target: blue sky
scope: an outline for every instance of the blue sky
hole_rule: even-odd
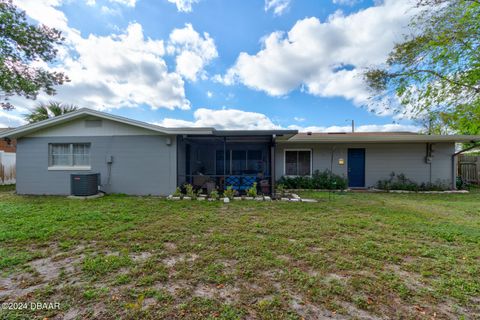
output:
[[[348,130],[350,120],[354,119],[360,131],[416,130],[408,119],[400,119],[380,105],[372,105],[360,74],[363,68],[383,62],[395,41],[400,41],[412,13],[408,0],[369,1],[365,0],[251,0],[247,1],[203,0],[16,0],[16,4],[26,12],[30,19],[60,29],[66,37],[66,44],[60,51],[58,62],[48,68],[64,70],[73,82],[59,88],[56,97],[39,96],[38,101],[54,100],[102,110],[166,126],[214,126],[225,129],[252,129],[289,128],[312,131],[331,131]],[[21,117],[35,102],[14,98],[17,111],[0,113],[0,125],[16,126],[22,123]]]

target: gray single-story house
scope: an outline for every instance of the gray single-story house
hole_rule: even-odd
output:
[[[283,176],[311,175],[315,170],[330,170],[347,178],[350,188],[366,188],[374,186],[378,180],[388,178],[391,172],[402,173],[419,183],[440,181],[455,186],[455,143],[480,141],[480,136],[436,135],[426,135],[411,133],[299,133],[294,130],[217,130],[213,128],[167,128],[85,108],[77,111],[1,133],[0,139],[17,139],[17,194],[27,194],[70,195],[70,174],[85,172],[100,173],[102,190],[108,193],[122,193],[136,195],[167,195],[186,182],[207,189],[220,188],[235,184],[242,191],[242,185],[256,181],[264,192],[272,189],[276,181]]]

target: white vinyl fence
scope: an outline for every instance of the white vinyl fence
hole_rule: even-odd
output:
[[[16,165],[15,167],[16,159],[16,154],[14,153],[10,153],[2,151],[0,151],[0,185],[14,184],[15,183],[16,171]]]

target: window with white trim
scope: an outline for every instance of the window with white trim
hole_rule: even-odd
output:
[[[90,143],[53,143],[49,145],[49,167],[55,168],[56,167],[69,167],[73,168],[82,167],[90,167]]]
[[[304,176],[311,175],[311,150],[285,150],[285,175],[290,176]]]

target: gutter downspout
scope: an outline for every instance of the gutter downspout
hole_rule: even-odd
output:
[[[225,183],[226,173],[226,165],[227,161],[226,156],[227,152],[226,145],[226,136],[224,136],[223,139],[223,155],[224,159],[223,170],[223,176],[224,185],[223,187],[225,191],[226,189]],[[231,166],[230,168],[230,173],[231,171]]]
[[[270,182],[271,188],[271,195],[274,195],[275,191],[275,184],[276,180],[275,171],[275,164],[276,158],[275,160],[276,144],[276,136],[277,135],[273,134],[271,139],[270,156],[270,168],[271,184]]]
[[[472,140],[471,142],[473,145],[467,148],[461,150],[452,154],[452,162],[451,160],[452,166],[452,189],[455,190],[456,190],[456,174],[455,157],[465,152],[475,148],[480,147],[480,144],[478,144],[476,143],[480,141],[474,141]]]

